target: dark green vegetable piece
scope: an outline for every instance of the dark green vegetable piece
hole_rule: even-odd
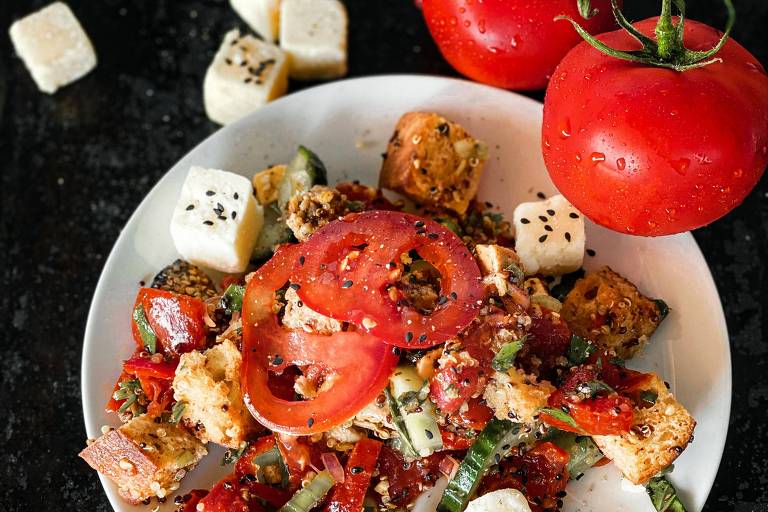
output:
[[[118,410],[119,413],[123,413],[131,407],[137,401],[138,395],[142,393],[142,389],[138,379],[122,381],[118,384],[119,389],[113,393],[113,398],[116,400],[125,400],[125,401]]]
[[[493,418],[488,423],[467,452],[456,473],[449,483],[438,506],[438,512],[461,512],[474,496],[478,487],[492,465],[497,463],[516,445],[533,443],[535,439],[534,434],[537,428],[525,428],[519,424],[506,420],[500,420]]]
[[[384,389],[392,418],[392,423],[399,436],[393,439],[392,446],[402,454],[405,459],[409,460],[418,458],[418,454],[413,446],[409,437],[401,411],[388,387]]]
[[[568,350],[567,357],[573,365],[579,365],[585,363],[593,353],[597,350],[597,346],[590,341],[577,335],[572,335],[569,349]]]
[[[156,351],[157,337],[147,319],[142,304],[137,304],[133,313],[133,319],[137,326],[144,346],[149,353],[154,354]]]
[[[245,290],[245,286],[235,284],[231,284],[225,291],[220,300],[219,306],[225,309],[228,314],[230,314],[235,311],[241,311]]]
[[[584,277],[585,273],[583,268],[571,273],[566,274],[562,276],[559,283],[550,289],[550,295],[561,302],[564,302],[568,294],[574,288],[575,282]]]
[[[186,403],[182,401],[177,401],[172,408],[170,420],[169,421],[174,424],[178,424],[186,408]]]
[[[654,301],[659,309],[659,316],[660,320],[663,320],[668,316],[670,309],[666,302],[661,299],[654,299]]]
[[[570,479],[576,479],[604,457],[602,453],[590,437],[563,431],[555,430],[555,433],[551,436],[550,440],[569,454],[569,460],[567,468]]]
[[[243,444],[240,448],[234,449],[231,448],[226,450],[222,458],[221,463],[222,466],[232,464],[238,460],[243,454],[247,448],[248,444]]]
[[[508,369],[513,367],[516,355],[523,346],[525,340],[525,336],[522,339],[509,342],[502,346],[502,347],[494,357],[492,364],[493,369],[500,372],[506,372]]]
[[[667,480],[665,476],[656,476],[647,485],[646,490],[656,511],[661,512],[687,512],[685,507],[677,495],[677,492],[673,485]]]

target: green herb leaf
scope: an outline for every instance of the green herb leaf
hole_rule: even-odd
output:
[[[615,392],[615,390],[603,381],[595,380],[584,382],[577,386],[577,392],[580,394],[585,396],[585,398],[593,398],[601,392],[605,392],[611,394]]]
[[[549,294],[561,302],[564,302],[567,296],[573,288],[578,280],[584,277],[585,273],[583,268],[576,271],[561,276],[559,283],[551,287]]]
[[[156,353],[157,341],[157,337],[154,331],[148,321],[142,304],[137,304],[133,313],[133,319],[137,326],[143,344],[147,351],[152,354]]]
[[[242,443],[238,449],[227,449],[221,461],[221,466],[232,464],[238,460],[243,454],[248,447],[248,443]]]
[[[245,286],[235,284],[231,284],[225,291],[220,300],[219,306],[224,309],[229,314],[235,311],[241,311],[245,290]]]
[[[138,379],[122,381],[118,384],[119,389],[113,393],[113,398],[116,400],[126,400],[117,411],[122,414],[126,411],[137,401],[138,395],[142,393],[141,386]]]
[[[527,336],[524,336],[522,339],[509,342],[504,345],[494,357],[492,364],[493,369],[500,372],[505,372],[513,367],[516,355],[523,346]]]
[[[564,423],[573,428],[578,430],[579,432],[583,432],[583,431],[571,416],[562,410],[554,408],[540,408],[537,412],[547,414],[551,416],[555,419]]]
[[[652,478],[647,485],[646,489],[653,505],[657,512],[686,512],[686,508],[677,495],[677,492],[673,485],[663,476]]]
[[[567,356],[570,362],[574,365],[579,365],[585,363],[589,358],[598,348],[591,341],[576,335],[572,335],[569,349],[568,350]]]
[[[658,394],[654,391],[650,390],[644,390],[639,393],[639,397],[642,401],[647,403],[653,405],[655,404],[658,398]]]
[[[522,285],[525,280],[525,275],[523,271],[520,266],[514,263],[510,263],[503,269],[508,272],[509,272],[510,276],[509,280],[514,284],[518,285]]]
[[[659,316],[660,320],[664,320],[668,316],[670,309],[666,302],[661,299],[655,299],[654,301],[657,306],[659,310]]]
[[[169,421],[173,424],[178,424],[186,408],[186,403],[182,401],[177,401],[172,408],[170,420]]]
[[[463,232],[461,228],[453,219],[441,217],[437,217],[432,220],[442,225],[453,232],[455,234],[460,237],[463,236]]]

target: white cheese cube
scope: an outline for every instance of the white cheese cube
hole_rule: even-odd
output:
[[[212,120],[220,124],[227,124],[235,121],[256,110],[268,102],[285,94],[288,85],[287,72],[288,68],[286,54],[278,47],[249,35],[241,36],[236,28],[226,34],[222,44],[207,71],[204,81],[204,102],[207,115]]]
[[[97,60],[94,49],[86,33],[68,6],[61,2],[55,2],[42,9],[23,18],[12,24],[9,32],[16,52],[30,72],[39,89],[44,92],[52,94],[59,88],[80,78],[89,72],[96,66]]]
[[[263,209],[253,197],[251,183],[247,178],[225,171],[194,166],[189,171],[174,211],[171,223],[171,234],[178,252],[191,263],[228,273],[237,273],[245,270],[263,223]]]
[[[522,203],[515,209],[513,219],[516,232],[516,242],[515,249],[521,261],[526,274],[560,275],[578,270],[582,266],[585,247],[585,229],[583,217],[562,195],[556,195],[544,201]]]
[[[255,31],[268,41],[274,41],[278,39],[279,21],[280,0],[230,0],[231,6],[246,23]]]
[[[484,495],[469,502],[464,512],[532,512],[527,500],[521,492],[515,489],[500,489]]]
[[[290,76],[296,79],[305,80],[337,78],[347,73],[347,15],[344,5],[337,0],[282,0],[280,11],[280,45],[290,56]]]

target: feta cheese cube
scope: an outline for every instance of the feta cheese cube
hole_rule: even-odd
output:
[[[278,38],[279,20],[280,0],[230,0],[231,6],[246,23],[255,31],[268,41],[274,41]]]
[[[347,73],[347,14],[343,4],[337,0],[282,0],[280,11],[280,45],[290,56],[290,76],[296,79],[305,80],[337,78]]]
[[[80,78],[89,72],[96,66],[97,60],[94,49],[86,33],[68,6],[61,2],[55,2],[42,9],[23,18],[12,24],[9,32],[16,52],[30,72],[39,89],[44,92],[52,94],[60,88]]]
[[[515,209],[513,219],[516,232],[516,242],[515,249],[522,263],[526,274],[560,275],[577,270],[582,266],[585,247],[585,229],[583,217],[562,195],[556,195],[544,201],[522,203]]]
[[[225,171],[192,166],[186,179],[174,211],[171,223],[171,234],[178,252],[187,260],[192,263],[228,273],[237,273],[245,270],[263,223],[263,209],[253,197],[251,183],[247,178]]]
[[[286,54],[278,47],[249,35],[241,36],[236,28],[226,34],[221,46],[208,69],[204,81],[204,102],[207,115],[213,121],[222,124],[227,124],[235,121],[256,110],[268,102],[285,94],[288,85],[287,72],[288,68]]]

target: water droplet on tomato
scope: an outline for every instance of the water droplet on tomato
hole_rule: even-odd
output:
[[[724,186],[726,187],[721,187],[720,190],[721,194],[726,195],[730,194],[731,190],[732,189],[728,186]]]
[[[671,161],[670,164],[675,171],[682,176],[686,175],[688,167],[690,166],[690,160],[686,158],[682,158],[677,160]]]
[[[549,142],[548,138],[544,138],[543,140],[543,144],[545,148],[550,148],[551,146],[550,142]]]
[[[499,48],[494,46],[492,46],[488,48],[491,53],[496,54],[497,54],[504,51]]]
[[[464,13],[466,12],[466,7],[465,9],[462,5],[462,7],[459,7],[458,12],[463,14]]]
[[[565,118],[560,121],[559,127],[559,131],[562,139],[568,139],[571,135],[571,126],[569,118]]]
[[[450,20],[449,18],[449,23],[451,26],[455,26],[457,23],[457,19],[455,16],[451,16]]]
[[[606,160],[606,157],[604,153],[598,152],[592,152],[590,156],[591,161],[595,164],[602,162]]]
[[[750,70],[750,71],[757,72],[765,74],[765,70],[762,67],[755,63],[751,62],[747,62],[746,65]]]
[[[657,224],[653,221],[648,219],[647,224],[650,229],[655,229],[657,226]]]
[[[619,171],[624,170],[626,167],[626,160],[623,158],[619,158],[616,160],[616,164]]]
[[[575,155],[575,158],[577,162],[580,162],[582,159],[581,154],[577,152]]]
[[[743,171],[742,169],[738,169],[733,172],[734,179],[735,178],[741,178],[743,175]]]
[[[513,48],[517,48],[521,42],[520,36],[516,35],[512,37],[512,38],[510,41],[510,46]]]
[[[471,25],[471,21],[469,20],[464,20],[464,22],[463,23],[465,27],[469,28]]]

